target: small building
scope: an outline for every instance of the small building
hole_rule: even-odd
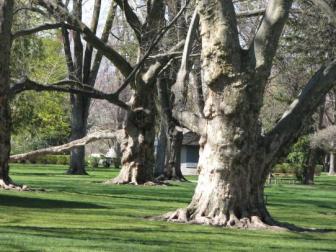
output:
[[[197,166],[199,158],[199,141],[200,137],[196,134],[190,131],[183,133],[183,141],[181,151],[181,170],[183,175],[198,175],[197,170]]]

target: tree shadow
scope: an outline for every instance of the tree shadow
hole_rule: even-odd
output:
[[[2,194],[0,196],[0,206],[18,207],[25,208],[39,208],[43,209],[52,208],[88,208],[86,209],[93,208],[106,208],[106,207],[90,203],[85,202],[69,201],[60,200],[48,199],[33,198],[27,197],[22,197],[10,195],[6,195]]]

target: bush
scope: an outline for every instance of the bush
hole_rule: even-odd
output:
[[[322,171],[323,171],[323,167],[324,169],[323,165],[316,165],[315,168],[315,174],[316,176],[320,176]]]
[[[90,167],[94,168],[98,168],[99,164],[99,162],[101,158],[96,156],[90,156],[88,159],[88,163]]]
[[[40,164],[53,164],[64,165],[68,165],[70,162],[70,155],[43,155],[45,156],[40,156],[29,158],[24,160],[14,161],[14,163],[23,163]]]
[[[274,167],[273,172],[276,173],[293,174],[295,173],[295,169],[297,165],[298,164],[286,163],[280,163],[282,164],[278,164]]]

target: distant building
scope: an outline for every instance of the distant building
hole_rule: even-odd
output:
[[[189,131],[183,134],[183,141],[181,151],[181,170],[183,175],[198,175],[197,170],[197,165],[199,158],[199,139],[200,137],[196,134],[190,131]]]

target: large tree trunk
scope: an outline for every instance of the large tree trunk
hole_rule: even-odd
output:
[[[202,224],[242,227],[246,228],[251,227],[259,228],[274,224],[274,223],[265,207],[263,186],[265,181],[263,174],[264,162],[258,159],[261,156],[258,150],[258,139],[250,136],[253,131],[248,131],[243,129],[244,123],[239,127],[230,120],[222,117],[217,117],[206,122],[206,130],[200,140],[200,157],[198,165],[200,172],[197,186],[192,201],[186,209],[180,209],[173,213],[166,216],[169,220]]]
[[[14,1],[10,0],[0,1],[0,188],[7,189],[15,188],[16,189],[24,189],[24,187],[18,186],[14,184],[9,175],[9,161],[10,153],[11,123],[11,118],[9,102],[9,83],[10,73],[9,69],[10,63],[11,37],[11,29],[13,13],[13,7]]]
[[[264,198],[264,185],[269,170],[277,156],[273,153],[268,153],[268,149],[264,145],[264,138],[261,133],[261,126],[258,120],[263,101],[263,96],[267,79],[270,73],[272,61],[279,38],[291,5],[290,1],[274,0],[270,1],[263,21],[256,36],[254,45],[249,52],[242,53],[240,46],[235,13],[232,1],[206,0],[198,0],[200,31],[202,41],[202,61],[203,83],[207,90],[202,118],[193,113],[182,111],[174,113],[183,124],[190,129],[200,134],[200,156],[198,166],[200,173],[194,195],[190,204],[184,209],[165,215],[164,218],[172,221],[246,228],[265,228],[275,224],[266,208]]]
[[[154,153],[155,127],[155,85],[159,73],[158,71],[160,63],[155,62],[153,63],[144,63],[143,66],[136,75],[132,88],[134,92],[129,103],[131,108],[128,113],[124,127],[124,136],[121,144],[122,158],[121,160],[122,166],[121,170],[117,177],[106,182],[114,184],[143,184],[153,181],[154,169],[155,162]],[[138,58],[142,59],[149,49],[155,45],[151,53],[159,53],[158,46],[152,43],[164,25],[165,21],[164,16],[165,6],[163,1],[147,1],[147,16],[146,21],[141,28],[141,38],[138,38],[139,42],[139,53]]]
[[[122,157],[121,161],[122,167],[120,172],[117,177],[106,182],[106,183],[119,184],[135,184],[133,185],[143,184],[147,182],[153,181],[154,163],[154,149],[155,129],[154,125],[155,121],[155,116],[153,112],[154,108],[154,102],[152,96],[145,96],[145,93],[150,94],[152,92],[144,92],[144,93],[134,94],[132,98],[133,102],[132,106],[135,110],[128,112],[128,113],[124,127],[121,143],[121,147]]]

